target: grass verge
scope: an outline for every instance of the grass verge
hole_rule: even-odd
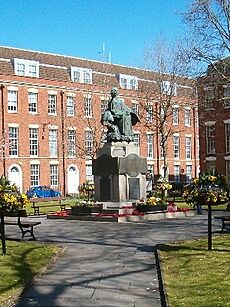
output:
[[[229,294],[230,292],[230,236],[230,234],[213,237],[213,251],[207,251],[207,238],[205,239],[194,240],[159,246],[160,254],[162,263],[164,284],[169,304],[172,307],[180,306],[211,307],[217,306],[222,307],[230,306]]]
[[[17,297],[21,292],[27,283],[28,284],[32,280],[34,276],[42,271],[47,266],[57,253],[61,251],[60,247],[52,245],[39,244],[34,242],[19,242],[7,241],[7,254],[4,256],[0,255],[1,278],[0,279],[0,306],[4,306],[8,301],[13,299]]]

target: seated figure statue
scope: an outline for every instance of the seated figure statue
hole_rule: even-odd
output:
[[[129,107],[125,105],[123,101],[117,97],[118,93],[117,88],[113,87],[111,90],[111,98],[109,101],[108,108],[103,115],[102,113],[101,123],[107,127],[107,141],[111,142],[124,141],[130,142],[134,140],[133,129],[132,131],[132,126],[136,125],[136,123],[140,121],[136,113],[133,112]]]

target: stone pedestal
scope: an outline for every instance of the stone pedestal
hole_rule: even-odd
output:
[[[134,202],[140,199],[146,199],[146,184],[147,162],[146,158],[140,157],[134,143],[120,142],[115,142],[113,143],[107,143],[97,152],[97,159],[93,160],[93,170],[95,186],[95,194],[96,200],[103,202]]]

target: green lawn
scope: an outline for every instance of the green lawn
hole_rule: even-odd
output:
[[[4,306],[4,303],[13,297],[18,296],[25,284],[32,280],[34,276],[43,270],[47,266],[57,253],[61,251],[60,247],[52,245],[39,244],[34,242],[20,242],[6,241],[7,253],[5,256],[0,255],[1,278],[0,279],[0,306]]]
[[[189,307],[214,307],[219,306],[223,307],[230,306],[230,301],[229,297],[230,289],[230,234],[213,237],[213,251],[207,251],[207,238],[198,240],[193,240],[185,242],[176,242],[175,244],[161,245],[160,248],[160,252],[163,270],[163,277],[165,285],[165,289],[168,297],[169,305],[172,307],[178,307],[182,306]]]

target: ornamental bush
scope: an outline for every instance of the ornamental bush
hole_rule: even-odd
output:
[[[196,204],[205,205],[217,205],[225,203],[229,200],[229,195],[226,177],[224,176],[207,172],[205,173],[200,173],[199,178],[194,179],[191,185],[187,186],[184,191],[183,196],[186,202],[189,204],[198,205]]]
[[[16,186],[16,185],[10,183],[10,182],[6,177],[2,176],[0,178],[0,208],[4,209],[4,211],[9,212],[16,212],[16,211],[24,208],[29,202],[28,198],[27,198],[26,194],[20,192]]]

